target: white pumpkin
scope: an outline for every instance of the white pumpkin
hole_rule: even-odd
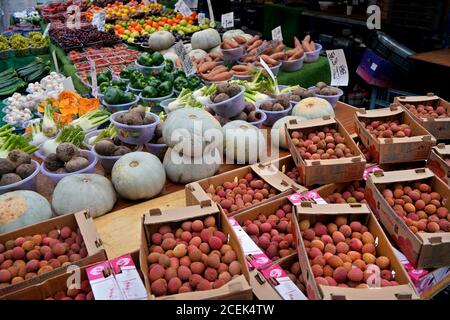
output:
[[[0,234],[4,233],[46,220],[52,217],[52,211],[49,202],[41,195],[33,191],[25,190],[19,190],[6,193],[0,196]]]
[[[184,184],[210,177],[216,173],[222,162],[222,153],[217,152],[215,155],[209,154],[205,156],[196,158],[181,155],[177,152],[169,148],[166,153],[163,162],[167,177],[174,183],[180,183]]]
[[[299,116],[286,116],[282,118],[281,118],[274,123],[271,130],[271,136],[272,146],[276,147],[277,146],[276,141],[278,141],[278,146],[284,149],[289,149],[286,143],[286,135],[285,124],[289,121],[295,119],[298,121],[308,120],[306,118]]]
[[[222,36],[222,40],[229,39],[234,38],[232,37],[239,36],[245,34],[245,32],[243,30],[239,29],[233,29],[225,32]]]
[[[203,30],[199,31],[198,31],[193,34],[191,38],[192,49],[198,49],[207,50],[213,48],[221,44],[221,39],[220,35],[217,30],[211,28]]]
[[[153,154],[145,152],[133,152],[124,155],[114,164],[111,175],[112,182],[117,192],[124,198],[132,200],[147,199],[151,198],[159,194],[164,187],[166,179],[164,168],[159,159]]]
[[[116,201],[116,194],[112,183],[106,177],[96,174],[75,174],[63,178],[57,185],[53,193],[52,204],[54,210],[57,215],[61,215],[80,211],[86,209],[93,218],[100,216],[111,211]]]
[[[207,55],[207,52],[203,51],[205,50],[198,49],[194,49],[188,53],[188,55],[191,59],[194,58],[199,59]]]
[[[181,152],[187,156],[198,157],[211,150],[217,149],[222,150],[221,124],[209,113],[203,109],[195,108],[181,108],[169,113],[163,125],[163,135],[165,142],[169,147],[174,148],[177,152]],[[220,138],[220,142],[216,140]]]
[[[150,33],[148,44],[149,42],[149,47],[153,50],[158,51],[170,48],[175,42],[175,38],[171,32],[165,31],[157,31],[151,34]]]
[[[292,111],[292,115],[297,116],[301,116],[309,120],[311,119],[320,118],[324,116],[334,116],[335,114],[333,108],[330,103],[326,100],[321,98],[313,97],[309,97],[302,100],[295,105]]]
[[[267,150],[266,140],[262,132],[255,126],[241,120],[236,120],[227,123],[223,128],[223,132],[225,144],[225,153],[228,161],[236,160],[236,163],[240,164],[249,163],[251,164],[256,162],[263,157],[266,156],[266,148]]]

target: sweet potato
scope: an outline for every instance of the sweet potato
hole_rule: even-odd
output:
[[[232,77],[233,73],[232,71],[228,71],[220,73],[211,76],[211,74],[207,80],[212,81],[224,81],[230,79]]]
[[[234,71],[234,72],[235,75],[239,75],[243,76],[244,75],[248,75],[248,71]]]
[[[261,59],[263,59],[263,61],[270,65],[274,65],[278,64],[278,61],[268,56],[263,54],[263,55],[260,56]]]
[[[315,51],[316,49],[316,47],[314,41],[311,41],[310,43],[311,51]]]
[[[224,65],[220,65],[211,70],[208,74],[209,76],[213,76],[220,73],[228,71],[227,67],[223,66]]]
[[[231,68],[233,71],[240,72],[246,72],[248,71],[248,67],[245,65],[235,65]]]
[[[216,62],[214,62],[210,61],[212,62],[207,62],[200,64],[199,65],[197,70],[201,73],[206,73],[207,71],[212,69],[217,65]]]
[[[241,36],[235,36],[233,39],[239,44],[245,44],[247,42],[245,37]]]
[[[310,35],[306,35],[303,40],[304,41],[308,43],[312,40],[311,39]]]
[[[302,57],[304,53],[303,49],[299,48],[300,49],[294,50],[294,53],[287,59],[290,61],[298,59]]]
[[[263,44],[263,41],[258,39],[258,40],[255,41],[252,45],[248,47],[247,51],[251,52],[252,51],[258,47]]]
[[[251,39],[247,42],[248,47],[249,46],[252,46],[256,41],[260,39],[261,38],[257,35],[256,35]]]
[[[304,50],[304,51],[308,52],[313,51],[311,48],[311,47],[310,43],[305,41],[304,39],[302,42],[302,46]]]
[[[223,55],[221,53],[215,52],[210,52],[208,55],[213,59],[219,58],[223,58]]]
[[[244,62],[254,62],[256,59],[257,58],[253,55],[249,55],[243,58],[240,59]]]
[[[226,49],[230,49],[237,48],[239,45],[235,40],[231,39],[225,39],[223,42],[223,48]]]
[[[299,40],[295,35],[294,37],[294,44],[295,48],[298,48],[302,46],[300,41]]]
[[[286,47],[285,45],[281,43],[282,44],[277,45],[273,50],[274,53],[278,52],[282,52],[285,48]]]
[[[275,60],[285,60],[286,56],[284,52],[278,52],[271,54],[270,57],[271,58]]]

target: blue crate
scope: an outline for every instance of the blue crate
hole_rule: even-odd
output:
[[[368,84],[383,88],[390,88],[395,87],[398,80],[399,74],[398,70],[393,63],[379,56],[369,49],[366,49],[361,60],[356,72],[364,81]]]

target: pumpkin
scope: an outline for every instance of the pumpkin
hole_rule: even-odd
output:
[[[172,52],[166,52],[163,56],[165,60],[171,60],[175,65],[178,59],[178,57],[176,53]]]
[[[335,114],[333,108],[330,103],[326,100],[321,98],[313,97],[309,97],[302,100],[295,105],[292,111],[292,115],[296,116],[300,116],[305,118],[309,120],[311,119],[320,118],[324,116],[334,116]]]
[[[195,108],[181,108],[169,113],[163,125],[163,135],[165,143],[170,147],[175,149],[178,152],[183,152],[183,155],[197,157],[202,156],[204,152],[219,148],[221,151],[221,146],[217,146],[213,138],[218,135],[221,137],[221,125],[212,115],[203,109]]]
[[[42,196],[34,191],[24,190],[17,191],[9,192],[0,196],[0,234],[4,233],[46,220],[52,217],[52,211],[49,202]]]
[[[289,121],[295,119],[299,121],[306,120],[306,118],[299,116],[286,116],[282,118],[281,118],[274,123],[271,130],[271,138],[272,144],[273,146],[277,146],[275,142],[275,141],[279,141],[279,142],[278,146],[284,149],[289,149],[286,143],[285,124]]]
[[[241,120],[236,120],[227,123],[223,128],[223,132],[225,143],[225,149],[227,160],[231,161],[234,159],[239,164],[249,163],[251,164],[256,162],[263,157],[266,156],[266,141],[264,136],[260,130],[255,126]]]
[[[245,32],[243,30],[239,29],[231,29],[233,30],[226,31],[222,36],[222,40],[229,39],[234,38],[232,37],[239,36],[245,34]]]
[[[191,59],[194,58],[199,59],[207,55],[207,54],[204,50],[198,49],[194,49],[188,53],[188,55]]]
[[[208,29],[203,30],[195,32],[192,36],[191,41],[192,49],[200,49],[205,50],[213,48],[221,44],[221,38],[219,32],[214,29],[210,28]]]
[[[116,201],[116,194],[112,184],[106,177],[96,174],[75,174],[63,178],[57,185],[53,192],[52,205],[54,210],[57,215],[61,215],[80,211],[86,209],[93,218],[100,216],[110,211],[113,207]]]
[[[222,55],[223,55],[222,50],[220,45],[218,46],[217,46],[209,50],[209,53],[216,53]]]
[[[171,32],[165,31],[157,31],[151,34],[150,34],[148,42],[150,48],[153,50],[157,51],[167,49],[171,47],[175,42],[175,38],[172,34]]]
[[[196,158],[181,155],[177,152],[169,148],[166,153],[163,162],[167,177],[174,183],[180,183],[184,184],[210,177],[216,173],[222,162],[222,154],[217,153],[217,157],[216,158],[212,155]]]
[[[124,155],[114,164],[111,175],[112,182],[117,192],[124,198],[132,200],[147,199],[151,198],[159,194],[164,187],[166,179],[164,168],[159,159],[153,154],[145,152],[133,152]]]

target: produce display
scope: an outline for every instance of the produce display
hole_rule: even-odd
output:
[[[378,138],[402,138],[409,137],[413,136],[412,130],[409,125],[401,123],[398,119],[393,121],[385,121],[387,122],[379,121],[373,121],[368,124],[362,122],[363,126],[371,133],[373,137]]]
[[[34,31],[29,32],[27,36],[23,36],[23,35],[19,33],[15,33],[8,38],[4,36],[0,36],[0,58],[3,51],[12,50],[18,56],[28,55],[30,52],[26,49],[35,48],[40,48],[47,47],[48,45],[47,39],[43,37],[42,33]],[[5,57],[8,58],[8,56]]]
[[[94,298],[90,284],[88,280],[83,280],[81,283],[81,288],[79,289],[69,289],[65,292],[61,291],[56,292],[53,296],[47,298],[44,300],[94,300]]]
[[[37,169],[36,165],[31,162],[31,156],[27,153],[21,150],[17,149],[10,152],[6,158],[0,158],[0,186],[4,186],[15,183],[19,182],[33,174]]]
[[[200,291],[220,288],[236,276],[241,274],[241,264],[237,259],[237,255],[232,246],[228,244],[227,237],[218,227],[214,216],[207,216],[206,218],[189,221],[185,221],[176,229],[169,225],[161,225],[157,231],[151,235],[151,244],[147,260],[149,267],[148,277],[151,283],[151,294],[161,296],[194,291]]]
[[[359,181],[355,181],[343,188],[342,192],[336,192],[328,196],[324,200],[328,203],[368,203],[365,199],[365,188],[361,185],[364,185]]]
[[[291,132],[292,143],[299,151],[302,158],[306,160],[318,160],[337,159],[345,157],[350,157],[354,156],[353,152],[347,145],[343,136],[334,129],[330,129],[327,125],[319,131],[315,131],[308,134],[307,135],[300,131],[295,130]]]
[[[288,204],[282,206],[270,215],[261,214],[253,221],[249,220],[245,220],[243,224],[243,228],[252,239],[265,253],[270,259],[275,260],[292,254],[296,248],[296,244],[293,238],[293,234],[290,232],[291,228],[290,223],[291,225],[292,206]],[[245,194],[243,198],[248,197]]]
[[[425,183],[416,182],[412,184],[406,184],[398,183],[386,187],[382,192],[384,198],[397,214],[400,217],[405,221],[411,231],[415,233],[420,232],[434,233],[435,232],[450,232],[450,218],[449,211],[444,205],[448,199],[442,197],[438,192],[433,192],[432,187]]]
[[[79,149],[74,145],[70,143],[63,142],[56,147],[56,153],[51,153],[45,158],[44,163],[45,168],[50,171],[60,174],[75,172],[83,169],[87,167],[90,163],[88,159],[81,154]]]
[[[316,283],[320,285],[359,288],[368,288],[369,283],[367,283],[370,273],[369,268],[377,268],[381,273],[381,287],[391,286],[395,286],[399,285],[395,277],[395,273],[391,269],[391,262],[388,257],[377,254],[374,235],[368,231],[368,228],[359,221],[348,221],[347,216],[337,216],[334,221],[326,224],[319,222],[311,225],[309,220],[303,220],[299,222],[304,244]]]
[[[88,255],[83,239],[79,229],[73,230],[67,226],[61,226],[61,229],[53,229],[46,233],[24,236],[0,244],[0,287],[3,288],[46,273],[58,268],[67,266],[84,258]]]
[[[101,31],[97,30],[94,26],[87,26],[77,29],[72,29],[65,27],[59,29],[55,29],[51,28],[49,34],[53,41],[59,46],[64,49],[69,50],[73,48],[79,48],[86,47],[94,45],[98,46],[107,45],[112,45],[121,40],[118,37],[111,33]]]
[[[98,7],[96,4],[88,9],[91,19],[93,14],[101,10],[105,12],[107,20],[111,20],[123,18],[133,18],[133,17],[145,14],[156,14],[160,12],[163,7],[163,5],[155,2],[148,5],[143,4],[136,1],[131,1],[127,3],[115,1],[110,3],[98,3],[103,7]]]
[[[8,124],[4,124],[0,129],[0,159],[4,158],[8,158],[9,153],[17,149],[25,152],[31,154],[37,150],[36,146],[32,145],[28,139],[19,134],[14,134],[14,129]]]
[[[156,120],[150,113],[146,113],[145,108],[141,106],[137,106],[129,109],[129,110],[123,113],[118,113],[117,115],[113,115],[115,121],[122,124],[133,126],[137,126],[150,124],[155,122]]]
[[[406,108],[412,113],[420,118],[445,118],[450,117],[450,115],[448,111],[442,106],[438,106],[435,108],[432,106],[427,106],[419,104],[417,106],[409,104],[405,104],[405,108]]]

